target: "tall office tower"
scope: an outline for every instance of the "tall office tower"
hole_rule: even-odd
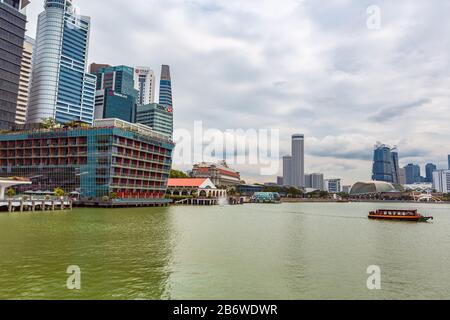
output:
[[[34,51],[31,89],[27,117],[27,123],[32,124],[40,123],[44,118],[52,118],[61,123],[77,121],[93,124],[94,114],[94,106],[96,77],[86,72],[88,54],[90,27],[90,17],[76,15],[71,0],[46,0],[44,5],[45,11],[40,14],[38,19],[36,43]]]
[[[430,183],[434,182],[433,181],[433,172],[437,170],[437,166],[435,164],[429,163],[425,166],[426,173],[426,177],[425,182]]]
[[[391,149],[391,153],[392,171],[392,182],[395,184],[399,184],[400,179],[399,157],[396,146],[395,147]]]
[[[406,180],[406,184],[412,184],[421,182],[420,166],[419,165],[409,164],[408,165],[404,167],[405,171]]]
[[[293,185],[292,180],[292,157],[290,156],[284,156],[283,159],[283,185],[287,186],[291,186]]]
[[[448,155],[448,170],[450,170],[450,155]]]
[[[304,168],[304,134],[296,134],[292,136],[292,185],[298,187],[304,187],[305,183]]]
[[[396,164],[398,167],[398,155],[395,151],[395,156],[392,155],[391,150],[389,146],[383,144],[377,143],[374,150],[373,164],[372,175],[372,180],[377,181],[383,181],[387,182],[394,183],[394,178],[395,170],[393,162],[394,156],[396,160]]]
[[[437,192],[446,193],[450,193],[450,170],[437,170],[432,173],[433,178],[433,187]]]
[[[311,188],[313,188],[319,190],[325,190],[324,181],[324,175],[320,173],[314,173],[312,174],[311,175]]]
[[[132,67],[122,66],[116,66],[114,67],[108,67],[98,68],[96,73],[97,79],[96,85],[95,110],[95,119],[116,118],[129,122],[134,122],[136,114],[136,101],[138,94],[137,90],[134,89],[134,70]]]
[[[154,103],[155,87],[155,78],[154,71],[147,67],[135,67],[134,78],[135,89],[138,91],[137,104],[140,105],[146,105]]]
[[[0,123],[0,129],[10,129],[15,125],[16,119],[16,111],[18,99],[20,77],[23,48],[25,33],[26,20],[25,9],[30,1],[26,0],[0,0],[0,25],[1,29],[0,36]]]
[[[305,180],[304,187],[307,188],[312,188],[312,175],[310,174],[305,174]]]
[[[30,87],[31,83],[32,59],[33,48],[35,40],[29,37],[25,37],[24,46],[22,58],[21,67],[19,86],[19,91],[17,104],[16,115],[16,124],[20,125],[24,125],[26,121],[26,116],[28,104]]]
[[[150,127],[156,132],[160,133],[172,139],[173,133],[173,115],[172,108],[164,105],[153,103],[154,104],[140,105],[136,106],[136,117],[135,122],[137,123],[146,125]]]
[[[159,100],[159,104],[165,105],[173,108],[172,91],[170,69],[171,68],[167,65],[162,65],[160,83]]]
[[[399,184],[403,184],[402,185],[406,184],[406,172],[405,168],[400,168],[399,171]]]

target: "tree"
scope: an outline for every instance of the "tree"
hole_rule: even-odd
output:
[[[287,191],[291,196],[292,197],[298,197],[301,193],[302,192],[298,189],[294,187],[289,187]]]
[[[12,188],[8,188],[6,192],[8,197],[11,198],[15,196],[16,194],[15,190]]]
[[[61,188],[55,188],[54,193],[57,197],[63,197],[65,195],[65,191]]]
[[[265,186],[263,190],[263,192],[269,192],[280,193],[281,191],[281,187],[275,186]]]
[[[188,178],[187,174],[184,173],[184,172],[177,170],[171,169],[170,172],[170,178]]]
[[[111,192],[109,196],[110,199],[118,199],[118,194],[114,192]]]

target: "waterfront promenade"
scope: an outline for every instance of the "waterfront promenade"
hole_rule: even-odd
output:
[[[30,200],[12,199],[10,200],[0,200],[0,211],[17,212],[30,211],[34,211],[38,210],[42,211],[51,210],[51,211],[68,209],[72,210],[73,204],[72,200],[67,199],[63,200]]]

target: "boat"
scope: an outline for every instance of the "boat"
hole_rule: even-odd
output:
[[[424,216],[418,213],[418,210],[411,210],[389,209],[380,209],[375,211],[371,211],[368,216],[369,219],[384,220],[404,221],[421,222],[426,222],[429,220],[433,220],[433,216]]]

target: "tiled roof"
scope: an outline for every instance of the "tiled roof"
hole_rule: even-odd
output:
[[[168,181],[168,187],[199,187],[208,179],[206,178],[169,178]]]

